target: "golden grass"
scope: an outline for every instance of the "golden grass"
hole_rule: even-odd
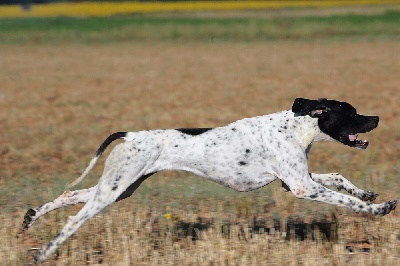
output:
[[[62,245],[58,252],[42,265],[81,265],[86,263],[90,265],[250,265],[343,265],[351,264],[362,265],[395,265],[400,257],[397,238],[400,231],[400,225],[395,217],[370,218],[367,225],[358,218],[350,217],[341,220],[338,241],[328,242],[320,238],[315,241],[308,240],[301,242],[295,240],[285,241],[282,232],[250,234],[245,223],[231,225],[229,234],[223,234],[219,223],[221,215],[225,215],[223,209],[210,215],[214,222],[208,230],[204,231],[197,230],[196,233],[200,240],[192,241],[191,237],[178,237],[174,223],[164,218],[160,213],[125,205],[111,209],[109,213],[99,215],[88,222],[86,226]],[[58,220],[52,213],[49,220],[36,224],[36,228],[24,234],[20,234],[18,226],[13,226],[21,221],[21,215],[1,219],[2,225],[0,232],[3,236],[0,240],[1,250],[0,257],[4,265],[23,265],[31,263],[35,249],[30,249],[57,232],[66,217],[62,216],[59,222],[55,223],[51,220]],[[37,231],[48,231],[44,239]],[[346,249],[345,246],[351,246],[352,252]],[[349,237],[353,237],[357,241],[349,241]],[[369,252],[362,252],[363,248]]]
[[[185,2],[187,1],[177,2],[104,2],[58,3],[42,5],[32,5],[29,11],[23,10],[19,5],[11,6],[0,6],[0,18],[46,17],[72,16],[75,17],[100,16],[98,17],[106,16],[128,14],[156,12],[187,11],[227,10],[260,9],[293,8],[291,7],[320,7],[343,6],[358,6],[373,5],[398,4],[398,0],[353,0],[345,1],[341,0],[313,1],[293,1],[202,1]]]
[[[2,45],[0,51],[0,78],[2,82],[0,93],[0,206],[0,261],[5,265],[23,265],[32,261],[30,249],[39,247],[55,236],[66,222],[67,216],[76,214],[80,206],[58,210],[43,217],[24,235],[18,233],[27,207],[37,206],[53,199],[63,192],[64,186],[80,174],[103,139],[114,131],[164,128],[220,126],[240,118],[265,114],[289,108],[295,97],[326,97],[350,102],[362,113],[380,115],[380,127],[365,136],[372,143],[366,151],[357,151],[336,143],[316,144],[310,155],[310,169],[315,172],[340,172],[360,187],[373,190],[380,194],[377,202],[399,198],[399,129],[398,118],[400,58],[398,42],[352,42],[348,43],[247,43],[229,44],[119,43],[96,45]],[[291,194],[280,192],[279,182],[249,193],[237,193],[190,175],[164,172],[160,173],[146,181],[132,197],[116,204],[87,223],[43,265],[113,264],[118,265],[258,265],[262,264],[277,265],[396,265],[400,257],[399,243],[400,227],[398,210],[385,217],[372,217],[325,204],[295,199]],[[338,241],[326,242],[323,236],[317,235],[315,241],[285,241],[282,232],[250,235],[249,229],[254,219],[265,219],[267,227],[275,217],[284,222],[289,216],[299,217],[309,223],[314,217],[327,215],[328,219],[333,212],[338,220]],[[192,223],[199,218],[211,221],[209,229],[198,233],[200,240],[194,243],[175,230],[178,222]],[[104,162],[104,157],[82,186],[87,187],[96,183]],[[221,225],[227,223],[233,225],[227,235],[221,233]],[[354,254],[348,254],[347,245],[354,247]],[[368,248],[370,252],[361,252],[361,248]]]

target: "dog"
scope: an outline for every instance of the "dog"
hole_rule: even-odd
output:
[[[35,258],[35,262],[41,262],[49,256],[86,221],[96,215],[107,206],[130,196],[139,187],[142,182],[155,173],[165,170],[183,170],[205,178],[241,192],[255,190],[268,184],[277,178],[281,180],[283,187],[292,192],[296,198],[314,200],[352,209],[356,212],[365,212],[375,215],[386,215],[396,208],[397,200],[392,200],[379,204],[371,203],[379,194],[358,188],[340,174],[317,174],[308,172],[308,154],[313,143],[320,141],[337,141],[345,145],[358,149],[367,149],[369,141],[358,140],[358,134],[368,132],[378,127],[379,117],[358,114],[354,107],[345,102],[323,99],[311,100],[297,97],[293,104],[292,109],[268,115],[242,119],[223,127],[211,128],[187,128],[131,132],[118,132],[110,135],[101,145],[83,173],[63,194],[53,201],[36,208],[28,210],[24,218],[23,226],[26,230],[41,216],[55,209],[79,203],[86,203],[76,216],[70,216],[66,224],[59,234],[39,251]],[[118,139],[125,139],[124,143],[118,144],[111,152],[106,161],[104,170],[97,185],[87,189],[72,191],[68,189],[77,184],[88,174],[108,145]],[[335,186],[348,192],[354,196],[342,194],[329,189],[324,186]]]

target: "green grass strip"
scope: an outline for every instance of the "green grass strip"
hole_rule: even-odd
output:
[[[338,15],[322,17],[272,18],[268,19],[258,18],[176,18],[170,17],[162,18],[138,16],[127,16],[103,18],[99,17],[87,18],[71,18],[67,17],[55,18],[0,19],[0,43],[51,43],[74,42],[81,43],[131,41],[194,41],[248,42],[255,41],[298,40],[302,41],[319,40],[354,40],[363,39],[374,40],[382,38],[398,40],[400,35],[400,11],[389,11],[383,14],[369,15]]]

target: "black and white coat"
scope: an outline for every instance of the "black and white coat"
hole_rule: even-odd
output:
[[[28,228],[41,216],[57,208],[78,203],[87,203],[76,216],[70,217],[61,232],[48,244],[44,246],[36,257],[37,261],[42,261],[50,255],[87,220],[94,216],[111,203],[129,197],[145,179],[158,172],[166,170],[181,170],[189,172],[242,192],[253,190],[265,186],[277,178],[281,180],[284,188],[291,191],[298,198],[314,200],[349,208],[357,212],[366,212],[376,215],[384,215],[395,209],[397,201],[393,200],[379,204],[371,203],[379,195],[358,188],[340,174],[319,174],[309,173],[307,159],[312,143],[320,141],[338,141],[353,148],[364,149],[368,148],[368,142],[357,140],[358,134],[370,131],[377,127],[379,120],[378,116],[366,116],[357,114],[356,109],[348,103],[325,99],[311,100],[299,98],[294,101],[292,109],[268,115],[242,119],[223,127],[211,128],[179,129],[132,132],[118,132],[111,135],[105,140],[83,174],[71,186],[75,185],[81,181],[93,167],[107,146],[116,139],[125,139],[123,143],[117,145],[112,151],[106,161],[104,171],[97,185],[88,189],[72,191],[68,190],[55,200],[36,208],[28,210],[24,222],[24,229]],[[344,189],[354,196],[349,196],[329,189],[324,186],[335,186],[339,189]]]

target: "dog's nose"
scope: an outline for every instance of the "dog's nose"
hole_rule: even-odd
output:
[[[375,127],[377,127],[379,122],[379,116],[374,116],[372,117],[375,125]]]

